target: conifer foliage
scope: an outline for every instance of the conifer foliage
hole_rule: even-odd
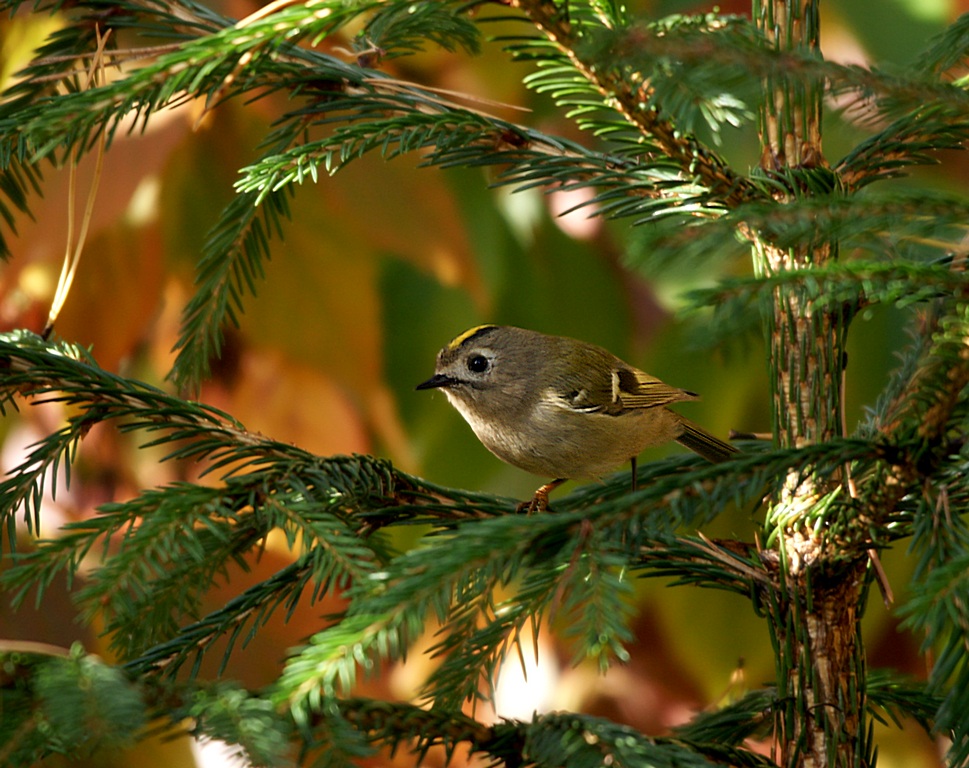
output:
[[[82,0],[25,7],[6,0],[5,9],[65,18],[0,103],[0,209],[4,252],[48,164],[63,162],[187,99],[203,99],[210,110],[227,100],[283,91],[291,100],[247,168],[197,262],[197,290],[185,310],[172,381],[186,392],[206,377],[223,335],[266,276],[269,238],[284,235],[293,186],[322,178],[367,153],[418,153],[424,166],[490,166],[500,185],[590,189],[597,214],[635,223],[656,267],[676,260],[724,258],[742,248],[751,253],[750,277],[732,277],[691,296],[697,306],[716,306],[711,336],[759,322],[764,330],[772,390],[773,440],[748,442],[736,458],[714,467],[684,456],[641,465],[636,491],[625,476],[573,491],[542,515],[517,515],[513,500],[438,486],[370,456],[325,457],[249,432],[229,414],[102,369],[83,348],[21,331],[0,338],[0,391],[6,411],[44,400],[67,404],[68,423],[45,437],[0,485],[4,541],[3,589],[19,600],[44,600],[49,584],[95,561],[76,597],[84,618],[104,627],[116,664],[82,653],[50,657],[22,650],[3,653],[0,763],[14,764],[130,743],[149,728],[190,729],[238,746],[256,765],[350,765],[381,749],[472,753],[512,766],[836,766],[875,765],[872,720],[911,717],[946,744],[951,765],[969,764],[969,404],[969,310],[965,244],[968,198],[893,186],[884,182],[967,142],[969,107],[965,78],[969,15],[959,19],[904,72],[835,64],[822,58],[817,1],[754,0],[750,19],[712,14],[647,19],[616,0],[511,0],[471,3],[436,0],[279,0],[238,22],[191,0]],[[486,726],[461,713],[463,704],[489,698],[495,670],[526,632],[554,613],[580,658],[612,666],[643,650],[629,647],[632,577],[672,576],[686,589],[723,589],[750,599],[777,654],[775,681],[660,738],[580,713],[559,713]],[[218,481],[151,488],[29,547],[17,527],[40,531],[45,489],[94,425],[108,422],[175,457],[203,461]],[[381,65],[431,45],[473,55],[497,19],[519,31],[500,40],[531,88],[548,95],[585,135],[579,142],[493,116],[472,101],[391,77]],[[278,680],[261,691],[199,673],[218,640],[244,641],[272,615],[329,593],[341,594],[347,607],[291,654]],[[867,306],[915,306],[909,344],[862,427],[847,435],[842,416],[846,334],[853,318]],[[879,551],[902,547],[916,559],[909,600],[896,608],[931,662],[927,679],[918,682],[867,666],[861,621],[878,580]],[[423,687],[423,706],[358,697],[357,678],[401,657],[430,622],[437,623],[436,665]],[[296,552],[292,564],[208,614],[199,611],[204,588],[276,531]],[[868,116],[869,135],[841,159],[824,155],[820,122],[830,96]],[[745,541],[718,541],[698,533],[731,504],[750,511],[760,529]],[[761,161],[754,169],[734,167],[718,150],[721,132],[740,128],[760,135]],[[316,44],[355,28],[353,57],[337,57]],[[406,551],[397,551],[394,529],[419,523],[432,530]],[[102,49],[113,76],[81,83],[96,51]],[[773,744],[773,761],[748,748],[750,736]],[[116,47],[120,35],[156,41],[139,50]]]

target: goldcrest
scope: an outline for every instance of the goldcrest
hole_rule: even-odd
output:
[[[671,386],[631,366],[604,349],[590,343],[509,326],[482,325],[460,334],[438,353],[434,376],[417,386],[417,390],[440,388],[471,427],[481,443],[500,459],[525,471],[555,480],[539,488],[528,506],[529,512],[547,508],[549,492],[568,479],[596,479],[626,461],[632,461],[634,486],[636,456],[646,448],[674,440],[712,462],[724,461],[737,450],[666,406],[672,403],[699,399],[695,393]]]

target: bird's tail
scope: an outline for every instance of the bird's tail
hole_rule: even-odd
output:
[[[721,440],[687,419],[681,416],[682,433],[675,438],[677,442],[711,462],[718,463],[726,460],[739,451],[735,447]]]

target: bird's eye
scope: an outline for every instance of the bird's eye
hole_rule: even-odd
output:
[[[490,363],[488,359],[482,355],[473,355],[467,359],[467,366],[469,370],[474,373],[482,373],[488,370]]]

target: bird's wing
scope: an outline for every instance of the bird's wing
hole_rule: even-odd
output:
[[[681,401],[698,399],[696,393],[667,385],[659,379],[634,368],[629,367],[614,371],[613,375],[618,391],[618,400],[624,408],[631,409],[651,408]]]
[[[698,399],[695,393],[669,386],[658,379],[623,363],[616,358],[614,364],[595,369],[589,368],[577,374],[573,372],[567,380],[561,378],[547,391],[550,398],[560,406],[578,411],[616,415],[630,409],[646,409],[680,401]]]

